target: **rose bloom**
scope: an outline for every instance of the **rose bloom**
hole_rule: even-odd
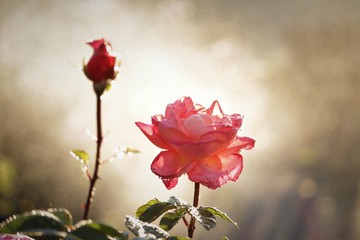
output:
[[[248,137],[240,137],[236,135],[242,124],[243,118],[240,114],[227,115],[223,113],[218,101],[214,101],[211,106],[207,109],[198,104],[194,104],[190,97],[184,97],[167,106],[165,115],[159,114],[152,117],[152,124],[147,124],[140,122],[136,122],[136,124],[151,142],[164,150],[157,155],[151,165],[151,170],[162,179],[166,187],[170,189],[177,185],[178,179],[182,174],[187,174],[189,179],[193,182],[199,183],[211,189],[216,189],[229,181],[236,181],[238,178],[243,168],[243,159],[239,151],[243,149],[248,150],[254,147],[255,141]]]
[[[85,74],[90,80],[94,82],[98,82],[115,79],[118,70],[117,55],[116,53],[112,51],[112,47],[110,43],[104,39],[97,39],[99,40],[94,40],[90,42],[86,42],[94,49],[94,52],[88,63],[84,65],[83,69]]]
[[[34,239],[27,236],[23,235],[22,235],[18,233],[16,234],[0,234],[0,240],[32,240]]]

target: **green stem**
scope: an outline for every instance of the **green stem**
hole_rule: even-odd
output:
[[[97,141],[96,158],[94,172],[91,179],[90,180],[90,185],[89,189],[83,217],[84,221],[85,220],[89,218],[89,213],[91,204],[93,200],[95,193],[95,186],[96,182],[99,178],[98,173],[100,166],[100,151],[103,138],[102,134],[101,113],[101,93],[96,93],[96,110],[97,130]]]
[[[198,207],[199,200],[200,194],[200,184],[196,182],[195,183],[194,194],[193,205],[195,208]],[[192,238],[194,233],[196,220],[194,217],[191,217],[190,223],[188,227],[188,237]]]

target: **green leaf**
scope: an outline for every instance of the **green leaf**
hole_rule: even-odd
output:
[[[69,226],[73,225],[73,220],[72,216],[68,210],[64,208],[54,208],[52,209],[48,209],[48,211],[58,217],[60,221],[61,222],[66,225]]]
[[[75,149],[74,149],[70,151],[70,155],[76,159],[77,160],[78,160],[82,163],[86,165],[88,165],[89,160],[89,156],[87,152],[83,150]]]
[[[140,221],[140,220],[135,218],[131,216],[126,216],[125,223],[126,227],[136,236],[140,238],[136,238],[139,239],[143,238],[149,240],[153,240],[165,238],[169,237],[169,234],[165,231],[159,227],[155,225]]]
[[[138,219],[144,222],[152,222],[166,212],[172,209],[176,208],[177,207],[173,204],[168,202],[158,202],[154,204],[153,204],[149,207],[142,213],[139,215]]]
[[[192,207],[189,208],[188,212],[191,216],[195,218],[197,222],[198,222],[207,230],[211,230],[209,229],[215,228],[216,224],[216,219],[214,215],[209,211],[200,208],[198,209],[192,206]]]
[[[231,218],[227,216],[227,214],[214,207],[210,207],[206,206],[207,207],[199,207],[199,209],[204,209],[221,218],[231,223],[238,228],[239,228],[236,222],[234,222]]]
[[[157,203],[161,202],[159,200],[155,198],[156,199],[153,199],[149,201],[145,204],[139,207],[136,212],[136,216],[138,219],[140,215],[145,212],[148,208],[156,203]]]
[[[5,233],[28,232],[38,231],[37,232],[44,230],[60,232],[66,232],[67,228],[61,221],[57,216],[47,211],[41,210],[33,210],[33,211],[13,216],[4,221],[0,226],[0,232]]]
[[[82,221],[84,222],[79,223],[75,229],[70,232],[69,237],[71,240],[74,236],[75,238],[73,239],[94,240],[107,240],[115,238],[118,239],[123,240],[127,240],[129,235],[125,232],[120,232],[113,228],[107,225],[96,223],[91,222],[87,221]]]
[[[229,240],[229,238],[225,237],[223,237],[219,240]]]
[[[187,211],[187,208],[184,207],[176,209],[172,210],[171,210],[164,214],[160,221],[160,227],[166,231],[168,231],[172,229],[184,215]]]

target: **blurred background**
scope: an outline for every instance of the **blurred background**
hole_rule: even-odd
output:
[[[135,125],[135,121],[150,122],[150,116],[164,112],[166,105],[183,96],[191,96],[195,102],[208,106],[217,98],[226,114],[239,113],[245,116],[240,135],[256,139],[256,147],[250,151],[243,151],[245,169],[236,183],[229,183],[215,191],[202,187],[200,204],[214,206],[228,213],[239,225],[239,230],[222,220],[218,220],[218,226],[208,233],[199,225],[195,233],[196,239],[220,239],[223,235],[233,239],[351,240],[360,239],[360,44],[360,2],[355,0],[331,1],[324,0],[302,1],[240,1],[190,0],[176,1],[54,0],[0,0],[0,217],[4,217],[36,208],[64,207],[70,210],[76,221],[81,219],[88,183],[82,173],[80,163],[68,155],[71,148],[85,149],[94,158],[95,142],[88,137],[84,129],[95,132],[95,96],[91,84],[81,71],[82,60],[90,58],[92,50],[85,42],[89,40],[104,37],[112,42],[115,51],[121,53],[123,61],[122,70],[110,92],[105,96],[103,104],[103,118],[106,135],[102,154],[104,158],[113,155],[116,148],[127,146],[140,149],[142,154],[116,160],[101,169],[95,200],[90,214],[93,219],[125,230],[123,222],[126,214],[134,215],[137,207],[155,197],[165,201],[172,194],[192,203],[193,186],[184,175],[175,189],[168,191],[150,169],[151,161],[160,151],[146,139]],[[171,233],[186,235],[185,227],[180,223]]]

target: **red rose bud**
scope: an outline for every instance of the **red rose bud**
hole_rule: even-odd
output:
[[[110,43],[104,39],[97,39],[99,40],[94,40],[90,42],[86,42],[94,49],[94,52],[88,63],[84,65],[83,69],[85,74],[89,79],[95,83],[110,80],[114,80],[118,71],[119,65],[117,62],[119,62],[116,53],[112,51],[112,47]]]

